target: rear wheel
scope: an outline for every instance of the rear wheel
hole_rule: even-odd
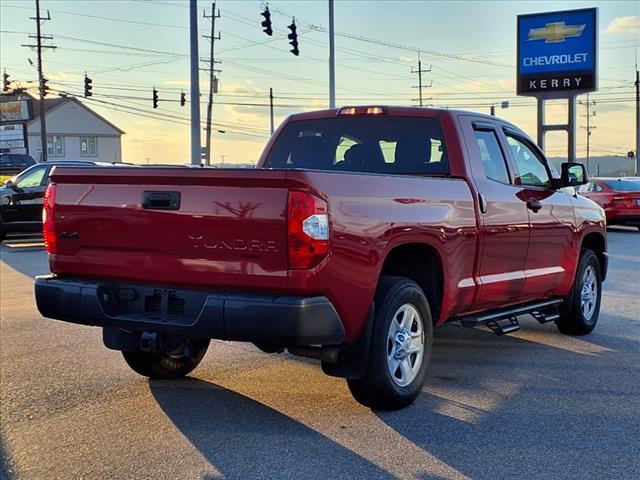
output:
[[[175,379],[184,377],[196,368],[206,353],[209,344],[209,340],[196,339],[190,339],[183,350],[179,353],[166,353],[148,352],[140,350],[130,351],[123,351],[122,354],[127,364],[138,374],[154,379]]]
[[[556,322],[558,329],[564,334],[577,336],[589,334],[595,328],[599,315],[601,299],[601,273],[599,261],[595,253],[589,249],[582,249],[574,283],[572,294],[567,301],[564,311]]]
[[[365,375],[361,378],[347,380],[351,392],[358,402],[373,409],[392,410],[405,407],[412,403],[419,394],[424,384],[432,350],[433,328],[430,310],[426,297],[420,287],[413,281],[403,277],[382,277],[376,293],[372,341]]]

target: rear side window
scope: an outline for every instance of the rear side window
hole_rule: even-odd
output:
[[[479,148],[486,177],[504,184],[510,184],[510,179],[505,158],[499,145],[497,137],[495,132],[491,130],[476,130],[475,133],[476,140]]]
[[[326,119],[297,121],[288,124],[278,138],[265,163],[266,168],[296,168],[318,170],[400,174],[449,174],[449,168],[446,148],[439,120],[432,118],[419,118],[378,116],[372,117],[357,116]]]

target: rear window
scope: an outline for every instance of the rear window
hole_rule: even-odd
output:
[[[629,192],[640,193],[640,181],[632,180],[607,180],[602,182],[613,190],[620,192]]]
[[[299,168],[303,169],[376,173],[407,174],[449,174],[449,168],[446,147],[440,123],[437,119],[429,118],[387,117],[361,117],[355,116],[316,120],[296,121],[288,124],[278,138],[265,163],[266,168]]]
[[[33,158],[27,155],[13,154],[5,154],[0,157],[0,164],[4,166],[19,167],[26,167],[34,165],[37,163]]]

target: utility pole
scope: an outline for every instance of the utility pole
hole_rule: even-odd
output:
[[[334,0],[328,0],[329,18],[329,108],[336,108],[335,91],[335,42],[334,19]]]
[[[39,81],[39,92],[40,96],[39,103],[39,107],[41,143],[41,161],[47,161],[47,139],[45,113],[45,98],[48,88],[46,84],[47,80],[43,75],[42,50],[48,48],[55,49],[55,46],[41,44],[43,40],[51,40],[53,37],[41,34],[41,22],[51,20],[48,10],[46,19],[40,15],[40,1],[36,0],[36,17],[29,18],[36,21],[36,35],[29,35],[29,38],[36,38],[36,45],[21,45],[27,47],[36,48],[37,56],[37,65]]]
[[[423,88],[432,87],[432,81],[427,85],[423,85],[422,76],[423,73],[427,73],[431,71],[431,65],[426,69],[422,69],[422,66],[420,56],[420,52],[418,52],[418,70],[414,70],[412,67],[411,73],[418,73],[419,85],[412,88],[418,88],[419,92],[419,106],[422,107],[423,105]]]
[[[591,113],[591,106],[596,106],[596,101],[589,101],[589,95],[587,92],[587,98],[585,102],[579,100],[579,104],[586,106],[586,115],[582,115],[586,118],[586,127],[580,127],[585,129],[587,134],[586,143],[586,164],[587,172],[589,172],[590,160],[590,137],[592,132],[596,127],[592,125],[590,121],[591,117],[596,116],[596,112]]]
[[[191,165],[199,165],[201,162],[200,116],[199,66],[198,43],[198,17],[197,0],[190,0],[190,68],[191,112]]]
[[[272,136],[274,132],[274,113],[273,98],[274,100],[273,94],[273,90],[271,87],[270,90],[269,94],[270,100],[270,128]]]
[[[635,162],[635,175],[640,176],[640,114],[640,73],[638,69],[637,58],[636,59],[636,78],[635,82],[636,94],[636,139]]]
[[[219,155],[221,159],[221,164],[224,165],[224,160],[226,155],[222,154],[220,155]]]
[[[215,19],[220,17],[220,13],[215,10],[215,1],[212,5],[212,12],[210,16],[207,16],[206,12],[204,12],[204,18],[211,18],[211,36],[203,36],[210,39],[210,56],[209,79],[209,95],[207,109],[206,134],[206,141],[205,164],[210,166],[211,152],[211,140],[212,120],[213,98],[214,93],[217,93],[217,88],[214,88],[216,84],[215,72],[217,72],[214,67],[215,65],[214,52],[215,40],[220,40],[220,34],[215,35]]]

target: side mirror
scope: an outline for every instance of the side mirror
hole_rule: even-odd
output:
[[[566,162],[561,164],[562,172],[561,170],[560,188],[567,187],[576,187],[588,183],[588,177],[585,166],[582,163]]]
[[[23,189],[22,189],[15,184],[11,179],[9,179],[4,182],[4,186],[13,190],[18,193],[22,193],[23,191]]]

